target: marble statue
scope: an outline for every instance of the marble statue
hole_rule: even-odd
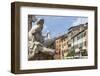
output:
[[[47,47],[46,44],[49,44],[51,42],[52,44],[52,40],[48,43],[44,40],[44,36],[42,35],[43,25],[44,27],[43,23],[44,25],[44,19],[38,19],[35,23],[34,27],[33,25],[32,27],[28,34],[28,59],[31,60],[37,60],[48,59],[46,58],[48,56],[52,56],[52,58],[55,52],[55,50]],[[43,56],[47,56],[45,57]]]

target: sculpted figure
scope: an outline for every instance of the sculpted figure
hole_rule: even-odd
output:
[[[48,56],[52,56],[52,58],[55,52],[55,50],[53,49],[48,48],[45,46],[46,42],[45,43],[44,36],[42,34],[43,25],[44,23],[44,19],[38,19],[35,23],[34,27],[33,25],[32,27],[28,34],[28,59],[31,60],[41,60],[47,58],[43,56],[45,55]]]

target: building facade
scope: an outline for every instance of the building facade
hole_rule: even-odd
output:
[[[60,36],[55,39],[55,51],[56,49],[55,59],[64,59],[67,53],[67,47],[68,49],[67,42],[67,34]]]
[[[68,33],[65,34],[60,36],[55,39],[55,51],[56,49],[55,59],[60,59],[75,58],[80,58],[84,56],[84,57],[87,56],[87,44],[88,40],[87,42],[88,37],[87,33],[88,35],[87,31],[88,33],[87,26],[88,28],[88,23],[84,23],[86,24],[79,24],[81,25],[71,27],[68,29]]]
[[[72,36],[72,40],[73,42],[71,47],[73,48],[75,52],[74,56],[77,57],[87,56],[87,44],[88,40],[87,42],[88,36],[88,32],[87,34],[88,30],[87,32],[87,26],[85,26],[83,30],[82,30],[73,37]]]

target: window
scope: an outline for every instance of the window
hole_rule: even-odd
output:
[[[84,46],[87,46],[86,40],[84,43]]]
[[[82,47],[83,45],[83,43],[81,43],[80,42],[79,47]]]
[[[86,36],[86,32],[84,32],[84,38]]]
[[[80,38],[83,38],[83,33],[81,33]]]
[[[82,33],[77,36],[77,40],[81,39],[82,37],[83,39],[83,33]]]
[[[78,48],[78,45],[76,45],[75,44],[74,49]]]
[[[77,37],[76,38],[75,36],[74,41],[77,41]]]
[[[71,44],[68,44],[68,47],[71,47]]]
[[[78,35],[77,38],[78,41],[80,39],[80,35]]]

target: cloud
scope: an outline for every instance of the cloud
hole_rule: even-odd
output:
[[[74,21],[76,22],[73,22],[72,26],[76,26],[80,24],[84,24],[84,23],[88,22],[88,18],[79,18]]]

